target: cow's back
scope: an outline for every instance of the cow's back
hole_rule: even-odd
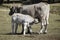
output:
[[[33,17],[34,17],[35,14],[35,10],[34,5],[24,5],[23,8],[23,14],[27,14]]]

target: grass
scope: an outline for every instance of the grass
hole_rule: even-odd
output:
[[[54,3],[56,4],[51,4],[51,13],[58,14],[60,14],[60,3]]]
[[[8,15],[9,11],[2,11],[0,10],[0,40],[60,40],[60,15],[56,14],[50,14],[50,16],[49,20],[50,24],[48,26],[48,33],[46,34],[40,34],[40,35],[35,33],[31,35],[27,34],[26,36],[20,34],[12,35],[8,33],[11,33],[11,17]],[[32,26],[33,32],[36,32],[40,30],[40,24],[37,24]],[[17,32],[20,33],[21,31],[21,27],[20,24]],[[1,10],[3,8],[0,7]],[[7,9],[9,10],[8,7]],[[4,9],[6,10],[6,8]]]

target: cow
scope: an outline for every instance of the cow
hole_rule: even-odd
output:
[[[47,3],[40,2],[40,3],[29,5],[24,5],[20,8],[22,9],[21,12],[22,14],[26,14],[32,16],[33,18],[37,18],[39,20],[39,24],[41,21],[41,31],[40,29],[39,34],[42,33],[44,34],[47,33],[47,25],[50,23],[48,21],[49,17],[50,5]]]
[[[47,25],[49,24],[48,20],[49,18],[50,6],[49,4],[45,3],[41,3],[43,2],[37,4],[33,4],[35,5],[35,13],[36,13],[38,18],[39,18],[40,21],[41,19],[41,29],[39,33],[39,34],[42,33],[47,33]]]

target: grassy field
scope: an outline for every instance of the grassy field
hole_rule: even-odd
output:
[[[18,34],[14,35],[8,34],[11,33],[11,17],[7,14],[9,13],[9,9],[5,7],[0,6],[0,40],[60,40],[60,15],[56,14],[51,14],[50,12],[50,16],[49,20],[50,24],[48,26],[48,33],[46,34],[40,34],[40,35],[35,32],[38,32],[40,29],[40,24],[33,25],[32,27],[34,34],[31,35],[27,34],[26,36],[19,34],[21,31],[21,25],[19,25],[17,33],[18,31]],[[55,5],[54,4],[54,6],[55,6]],[[4,12],[4,10],[5,10],[5,11]]]

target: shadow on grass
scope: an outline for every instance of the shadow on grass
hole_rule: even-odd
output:
[[[55,21],[60,22],[59,18],[58,20]]]
[[[0,33],[0,35],[22,35],[22,33]]]
[[[0,33],[0,35],[23,35],[23,33]],[[25,34],[37,35],[39,34],[37,32],[33,32],[31,33],[27,33]]]

